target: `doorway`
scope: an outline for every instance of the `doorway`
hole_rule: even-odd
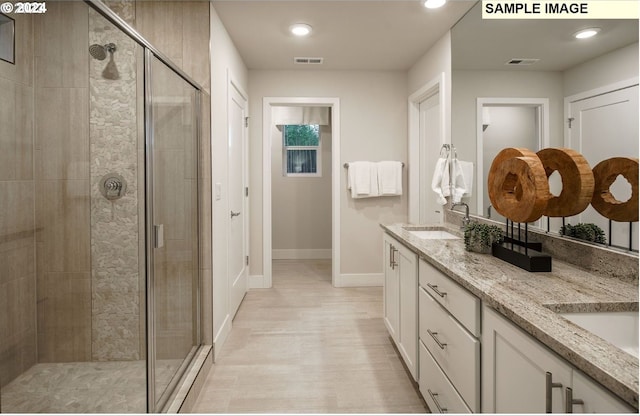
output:
[[[479,214],[496,221],[504,222],[505,218],[493,210],[485,184],[492,161],[501,150],[508,147],[529,149],[535,152],[548,146],[549,136],[549,99],[535,98],[477,98],[476,128],[477,132],[477,205]],[[542,222],[539,220],[531,224],[536,227],[541,227]],[[552,189],[555,189],[555,178],[550,178]]]
[[[267,98],[263,102],[263,276],[260,288],[272,288],[272,261],[275,257],[312,258],[332,258],[332,286],[340,286],[340,267],[339,248],[340,222],[339,218],[340,148],[339,126],[340,116],[338,98]],[[319,134],[318,140],[312,139],[312,147],[300,148],[294,140],[285,141],[286,125],[299,125],[313,126]],[[323,233],[325,242],[328,238],[331,243],[330,248],[316,247],[311,242],[314,232]],[[309,215],[313,216],[319,207],[323,217],[330,215],[330,220],[326,217],[320,231],[313,231],[317,225]],[[302,228],[291,224],[295,217],[307,222]],[[314,195],[311,189],[312,183],[319,190],[325,189],[321,195]],[[283,116],[283,109],[298,109]],[[306,115],[326,111],[327,116]],[[289,117],[289,121],[278,121],[279,117]],[[318,118],[331,122],[313,122]],[[276,225],[281,232],[273,233]],[[320,148],[311,148],[318,143]],[[283,182],[290,186],[282,187]]]
[[[435,200],[431,191],[431,178],[435,168],[441,147],[446,143],[449,133],[445,109],[445,74],[443,72],[410,96],[408,100],[409,126],[409,223],[441,223],[443,219],[443,209]]]

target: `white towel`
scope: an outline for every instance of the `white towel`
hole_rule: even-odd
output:
[[[456,203],[460,202],[463,196],[471,196],[473,176],[473,164],[470,162],[464,162],[454,158],[451,162],[451,176],[452,202]]]
[[[378,184],[377,167],[375,163],[363,161],[357,161],[355,162],[349,162],[348,169],[348,189],[350,189],[352,198],[362,198],[375,197],[379,196]]]
[[[434,170],[434,175],[432,181],[432,189],[437,195],[437,203],[444,206],[447,202],[443,193],[443,177],[446,172],[448,178],[448,158],[439,158],[436,163],[436,166]],[[446,185],[445,189],[449,187]]]
[[[471,197],[473,188],[474,176],[474,164],[471,162],[463,161],[459,161],[460,166],[465,185],[465,189],[464,193],[461,197]]]
[[[378,184],[380,195],[402,195],[402,162],[396,161],[382,161],[377,163]]]

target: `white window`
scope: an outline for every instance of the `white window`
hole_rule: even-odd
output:
[[[283,138],[283,176],[316,177],[321,177],[321,150],[320,129],[320,125],[285,125],[282,130]]]

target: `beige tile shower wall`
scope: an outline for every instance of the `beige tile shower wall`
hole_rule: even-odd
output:
[[[33,54],[32,17],[25,15],[12,15],[15,19],[16,49],[15,65],[0,60],[0,293],[0,387],[4,386],[36,363],[36,294],[34,197],[33,154]]]
[[[92,360],[103,361],[140,359],[141,349],[140,313],[139,234],[139,213],[138,208],[139,192],[138,169],[137,58],[136,43],[94,11],[89,10],[89,37],[87,45],[115,43],[116,47],[113,57],[120,79],[104,79],[102,72],[111,58],[109,54],[105,60],[88,59],[90,83],[90,115],[91,251],[92,268],[91,273],[91,330]],[[99,187],[101,179],[110,172],[121,175],[127,183],[126,193],[121,199],[108,200],[102,196]],[[118,13],[134,12],[133,7],[122,7]],[[131,21],[134,16],[121,16],[126,20]],[[118,1],[111,7],[117,7],[121,5]]]
[[[209,22],[209,2],[201,1],[138,1],[136,3],[136,13],[135,28],[152,44],[210,93],[210,83]]]
[[[91,356],[91,317],[90,275],[91,267],[90,248],[88,120],[89,113],[87,29],[88,17],[86,4],[79,2],[47,2],[47,13],[34,17],[35,109],[35,213],[37,229],[37,308],[38,362],[88,361]]]
[[[16,61],[15,65],[0,60],[0,148],[0,377],[0,387],[4,386],[36,363],[36,300],[35,239],[33,157],[33,58],[32,17],[16,14]]]

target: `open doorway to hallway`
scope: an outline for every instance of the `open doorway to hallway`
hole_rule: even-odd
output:
[[[272,260],[304,260],[308,259],[331,260],[332,256],[332,132],[330,107],[277,106],[272,108],[271,147],[271,180]]]

